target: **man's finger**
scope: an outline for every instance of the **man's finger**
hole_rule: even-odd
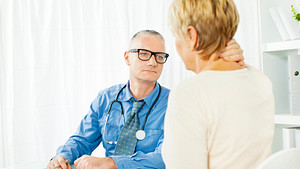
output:
[[[57,166],[60,166],[58,162],[59,161],[53,161],[50,168],[53,169],[60,169],[62,168]]]
[[[80,164],[81,158],[79,158],[74,161],[74,166],[76,169],[79,168],[79,164],[78,166],[79,162]]]
[[[62,169],[68,169],[68,168],[64,159],[59,159],[59,165],[60,165]]]
[[[47,166],[47,169],[50,169],[54,168],[54,164],[51,162],[49,162]]]
[[[55,165],[50,169],[62,169],[61,165],[57,164]]]
[[[69,163],[67,164],[68,168],[68,169],[72,169],[71,165]]]

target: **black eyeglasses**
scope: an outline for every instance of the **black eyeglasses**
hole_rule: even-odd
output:
[[[169,55],[169,54],[162,52],[153,52],[149,50],[145,49],[132,49],[127,52],[135,53],[133,52],[138,52],[138,58],[143,61],[149,61],[153,54],[155,57],[155,59],[157,63],[164,64],[166,62]]]

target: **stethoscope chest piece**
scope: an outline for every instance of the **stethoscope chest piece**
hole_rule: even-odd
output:
[[[143,140],[145,137],[145,131],[143,130],[138,130],[136,133],[136,138],[139,140]]]

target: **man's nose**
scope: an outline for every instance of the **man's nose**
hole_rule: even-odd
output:
[[[149,66],[150,65],[156,66],[157,64],[156,60],[155,59],[155,55],[151,55],[151,57],[148,62]]]

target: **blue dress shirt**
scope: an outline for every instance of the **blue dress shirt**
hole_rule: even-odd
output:
[[[106,124],[106,120],[109,107],[112,101],[116,99],[118,93],[125,84],[119,84],[106,89],[102,90],[91,104],[89,113],[82,120],[75,134],[70,137],[65,144],[59,147],[56,155],[61,155],[68,159],[70,159],[72,163],[78,158],[85,154],[90,155],[97,147],[100,144],[101,140],[106,151],[106,156],[113,158],[117,165],[118,169],[141,168],[165,168],[165,166],[161,156],[161,147],[164,136],[164,120],[169,93],[169,89],[162,87],[160,96],[149,115],[145,125],[145,129],[146,137],[142,140],[138,140],[135,153],[129,156],[113,156],[114,151],[116,144],[109,144],[110,141],[114,142],[118,140],[118,137],[124,124],[124,120],[122,118],[121,108],[120,104],[116,103],[113,104]],[[144,98],[145,104],[139,114],[140,127],[141,129],[148,111],[158,95],[159,91],[159,87],[157,83],[154,89],[150,94]],[[118,100],[122,103],[124,111],[125,122],[129,116],[133,105],[129,99],[133,97],[129,89],[129,82],[120,94]]]

